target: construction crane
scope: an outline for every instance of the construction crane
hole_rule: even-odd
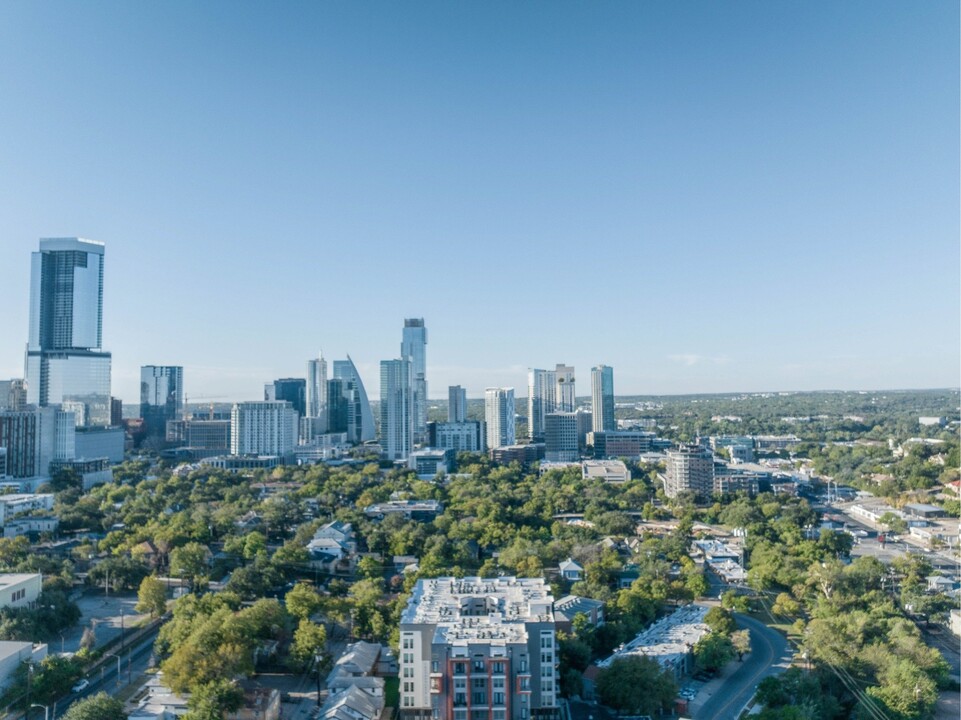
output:
[[[187,396],[185,393],[184,402],[185,414],[189,403],[189,397],[193,397],[195,401],[198,400],[207,400],[211,401],[209,404],[209,415],[208,419],[213,419],[214,411],[214,404],[213,400],[225,399],[229,396],[202,395],[198,396]]]

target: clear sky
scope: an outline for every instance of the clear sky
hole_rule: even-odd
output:
[[[114,394],[136,403],[141,364],[182,364],[188,393],[254,400],[272,377],[303,376],[305,361],[321,349],[330,360],[352,354],[373,397],[378,397],[378,361],[398,356],[404,317],[425,317],[429,332],[428,377],[432,398],[459,382],[475,397],[488,385],[512,385],[526,395],[526,368],[569,363],[578,368],[578,395],[589,394],[589,366],[612,364],[617,394],[958,386],[961,342],[959,219],[959,12],[958,2],[439,2],[3,2],[0,17],[0,377],[22,376],[27,329],[29,257],[40,237],[77,235],[106,242],[104,345],[114,356]]]

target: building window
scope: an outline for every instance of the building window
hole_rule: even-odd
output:
[[[472,693],[472,705],[487,705],[487,700],[486,693],[481,691],[476,691]]]
[[[527,672],[527,660],[523,658],[520,662],[520,672],[522,673]]]
[[[413,649],[413,636],[405,636],[402,641],[402,649]]]
[[[411,667],[405,666],[403,669],[403,677],[406,678],[412,678],[413,676],[413,668]]]
[[[505,694],[502,692],[493,692],[492,705],[505,705]]]
[[[433,673],[439,672],[439,663],[437,660],[433,660],[431,664],[431,672],[435,672]]]
[[[492,663],[492,674],[504,674],[505,670],[505,663],[500,661]]]
[[[466,663],[460,662],[456,662],[458,663],[454,663],[454,674],[462,675],[466,673]]]
[[[493,709],[493,720],[506,720],[506,715],[505,710],[501,709]]]
[[[481,678],[474,677],[472,680],[472,685],[473,689],[477,690],[481,690],[485,689],[486,685],[486,679],[482,677]]]
[[[548,648],[553,648],[553,637],[549,634],[542,634],[541,639],[541,649]]]
[[[503,691],[505,687],[505,678],[492,678],[492,686],[494,690],[499,690]]]
[[[402,661],[406,664],[409,664],[414,662],[413,655],[413,653],[403,653]]]

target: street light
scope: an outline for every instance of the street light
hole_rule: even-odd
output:
[[[318,651],[314,656],[316,668],[317,692],[317,698],[316,703],[319,708],[321,704],[321,663],[324,655]]]
[[[121,658],[119,654],[113,653],[106,653],[107,656],[111,656],[116,657],[117,661],[117,677],[116,686],[119,687],[121,680]]]
[[[32,708],[33,707],[43,708],[45,711],[44,720],[49,720],[49,707],[45,705],[33,703],[29,706]]]

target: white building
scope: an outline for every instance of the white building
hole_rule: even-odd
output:
[[[582,462],[582,475],[584,479],[598,478],[611,483],[623,483],[631,480],[631,474],[625,463],[619,460],[591,460]]]
[[[467,403],[466,389],[458,385],[456,386],[449,386],[448,397],[448,423],[462,423],[466,421]]]
[[[545,415],[554,412],[556,408],[556,376],[554,371],[539,369],[529,369],[528,376],[528,426],[529,436],[533,442],[543,441],[545,428]]]
[[[413,429],[412,445],[424,444],[426,440],[427,408],[428,393],[426,374],[426,358],[427,332],[423,318],[409,318],[404,321],[401,349],[401,358],[409,362],[409,380],[411,425]]]
[[[248,401],[234,404],[231,414],[231,455],[267,455],[290,456],[298,439],[299,425],[299,417],[289,401]]]
[[[0,525],[4,525],[12,519],[15,515],[37,511],[52,511],[54,504],[54,494],[8,494],[0,496]]]
[[[559,412],[574,412],[576,406],[575,385],[574,367],[561,364],[557,364],[555,370],[555,409]]]
[[[559,717],[557,662],[553,599],[543,579],[446,577],[418,580],[400,620],[400,716],[405,720],[507,720],[554,719]]]
[[[486,388],[485,393],[485,416],[487,432],[487,447],[491,449],[515,444],[515,411],[514,388]]]
[[[47,644],[34,644],[30,642],[12,641],[0,641],[0,690],[5,690],[12,684],[14,673],[23,662],[34,664],[38,663],[47,656]]]
[[[38,573],[6,573],[0,575],[0,607],[21,608],[34,606],[42,590],[42,576]]]

